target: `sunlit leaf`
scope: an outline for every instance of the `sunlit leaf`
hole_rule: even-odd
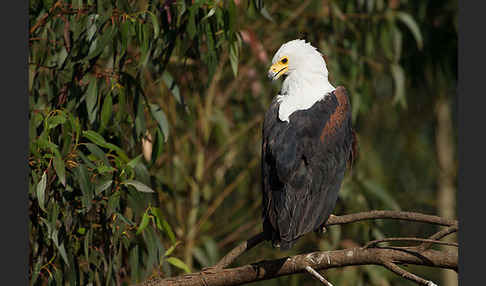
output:
[[[400,65],[396,64],[392,64],[394,65],[391,65],[391,70],[395,85],[395,93],[394,102],[398,102],[399,103],[404,107],[406,107],[405,86],[405,75],[403,69]]]
[[[113,105],[112,98],[111,94],[108,94],[105,98],[102,108],[101,113],[101,120],[100,131],[104,130],[108,124],[112,116]]]
[[[164,255],[167,256],[171,255],[172,253],[175,249],[180,243],[180,241],[178,241],[172,245],[169,249],[167,249]]]
[[[113,181],[114,180],[107,180],[101,183],[97,186],[96,185],[95,191],[95,195],[99,195],[99,194],[107,189],[112,185]]]
[[[212,7],[214,8],[211,8],[207,15],[202,18],[201,21],[205,20],[209,18],[214,15],[216,11],[216,7]]]
[[[164,135],[164,141],[166,142],[168,138],[169,134],[169,126],[166,115],[165,114],[163,110],[158,106],[154,104],[150,104],[150,107],[151,113],[154,118],[157,122],[160,128]]]
[[[36,190],[39,205],[42,210],[46,211],[44,206],[45,202],[45,192],[46,188],[47,178],[46,172],[44,172],[37,186],[37,192]]]
[[[170,226],[166,220],[164,218],[161,210],[159,209],[161,208],[154,208],[153,206],[152,211],[152,212],[156,218],[156,223],[159,230],[164,230],[170,239],[172,243],[176,243],[176,239],[171,227]]]
[[[184,262],[179,259],[175,257],[168,257],[166,260],[167,262],[176,267],[183,270],[185,273],[189,273],[191,272],[189,268]]]
[[[123,181],[122,184],[129,185],[135,187],[138,191],[147,193],[151,193],[155,192],[155,191],[151,189],[151,188],[144,184],[138,181],[132,180],[125,180],[127,181]]]
[[[66,121],[66,117],[63,115],[55,115],[57,116],[49,117],[47,121],[48,129],[52,129],[59,125],[60,123],[61,125],[64,124]]]
[[[182,103],[179,87],[173,78],[171,74],[167,71],[165,71],[162,76],[162,79],[166,86],[171,92],[177,101],[178,103]]]
[[[154,38],[157,38],[159,34],[160,29],[159,24],[157,17],[153,12],[149,11],[154,29]]]
[[[142,217],[142,219],[140,224],[136,232],[137,235],[139,235],[148,225],[150,217],[149,218],[148,212],[145,212]]]
[[[405,12],[397,12],[396,17],[404,23],[409,29],[412,33],[419,49],[423,49],[423,41],[422,34],[418,25],[411,15]]]

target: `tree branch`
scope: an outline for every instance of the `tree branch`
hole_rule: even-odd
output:
[[[429,237],[429,239],[434,240],[439,240],[445,237],[450,234],[458,231],[458,226],[459,225],[455,224],[440,231]],[[426,242],[416,248],[421,251],[422,251],[430,247],[432,243]]]
[[[236,285],[298,273],[307,272],[322,282],[321,277],[317,270],[356,265],[380,265],[406,278],[422,285],[433,286],[432,282],[419,277],[400,268],[396,264],[411,264],[429,266],[457,270],[458,257],[457,250],[451,251],[426,249],[433,243],[459,246],[454,243],[443,243],[440,239],[458,230],[458,220],[452,220],[430,215],[412,212],[390,211],[370,211],[340,216],[331,215],[327,221],[326,226],[345,224],[364,220],[379,219],[395,219],[434,224],[448,227],[427,238],[387,238],[370,242],[363,247],[331,251],[321,251],[268,261],[263,261],[235,268],[224,269],[246,251],[264,241],[264,234],[260,233],[241,243],[227,254],[214,267],[206,268],[199,272],[168,278],[154,278],[138,284],[138,286],[154,286],[177,285],[186,286],[199,285],[203,286],[230,285]],[[382,247],[370,248],[368,247],[384,241],[416,241],[423,242],[419,247]],[[315,271],[319,276],[315,276]]]
[[[450,225],[456,226],[457,231],[457,220],[452,220],[444,219],[440,217],[413,212],[391,211],[379,211],[375,210],[373,211],[363,212],[339,216],[331,215],[326,223],[326,226],[347,224],[364,220],[379,219],[395,219],[429,223],[449,226]],[[228,266],[238,257],[245,252],[260,243],[264,241],[263,233],[260,233],[241,243],[233,249],[226,255],[213,267],[216,268],[223,268]],[[430,240],[437,240],[441,237],[431,237]]]
[[[218,268],[222,269],[230,264],[238,257],[243,253],[264,241],[264,235],[262,231],[261,233],[260,233],[241,243],[236,247],[234,248],[219,261],[214,267],[214,268]]]
[[[369,242],[365,244],[364,248],[366,248],[375,247],[377,244],[385,242],[400,241],[406,241],[423,242],[429,244],[438,244],[452,246],[458,247],[459,246],[457,243],[441,241],[433,239],[427,239],[411,237],[398,237],[396,238],[387,238],[375,240]]]
[[[394,263],[386,261],[384,261],[382,265],[386,268],[398,275],[421,285],[430,286],[437,286],[436,284],[431,281],[426,280],[401,268]]]
[[[212,268],[199,272],[165,279],[157,278],[138,284],[138,286],[178,286],[209,285],[213,286],[222,285],[240,285],[246,283],[270,279],[281,276],[304,272],[307,265],[314,269],[319,270],[356,265],[383,265],[387,261],[392,261],[396,264],[405,264],[424,265],[457,270],[457,263],[458,259],[457,252],[439,251],[430,249],[420,253],[412,248],[353,248],[341,250],[316,252],[268,261],[264,261],[239,267],[226,269],[218,269]]]
[[[457,225],[457,220],[446,219],[436,216],[413,212],[396,211],[378,210],[372,210],[374,211],[363,212],[339,216],[331,215],[326,223],[326,226],[337,225],[345,224],[364,220],[379,219],[394,219],[428,223],[446,226]]]
[[[312,275],[312,276],[323,284],[327,286],[333,286],[330,282],[325,279],[319,272],[315,271],[312,267],[308,266],[306,266],[305,269],[308,273]]]

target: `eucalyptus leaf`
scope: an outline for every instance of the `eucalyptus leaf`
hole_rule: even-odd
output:
[[[105,99],[102,107],[101,114],[101,121],[100,130],[103,131],[108,125],[112,116],[113,106],[113,102],[111,94],[108,94]]]
[[[112,185],[113,181],[114,180],[106,180],[102,182],[97,186],[96,185],[95,191],[95,195],[98,195],[109,188]]]
[[[66,184],[66,177],[65,166],[64,162],[59,153],[56,153],[55,158],[54,156],[53,162],[54,168],[59,179],[62,185],[65,186]]]
[[[152,22],[154,29],[154,39],[158,37],[160,29],[159,24],[157,17],[153,12],[149,11],[148,13],[150,14]]]
[[[45,193],[47,180],[47,176],[46,172],[44,172],[37,186],[36,192],[39,205],[42,210],[46,211],[45,208]]]
[[[146,185],[138,181],[132,180],[126,180],[121,183],[123,184],[132,186],[136,189],[141,192],[147,193],[151,193],[156,192]]]
[[[154,118],[157,122],[160,128],[164,135],[164,141],[166,142],[168,138],[169,134],[169,126],[166,115],[165,114],[163,110],[158,106],[154,104],[150,104],[150,107],[151,113]]]
[[[138,235],[148,226],[150,217],[149,218],[148,212],[145,212],[143,215],[141,222],[138,228],[137,229],[136,234]]]
[[[397,64],[393,64],[392,66],[391,64],[391,72],[394,80],[395,86],[395,95],[394,102],[398,102],[399,103],[404,107],[406,107],[405,86],[405,74],[402,67],[401,66]]]
[[[423,48],[423,41],[422,34],[418,25],[411,15],[405,12],[397,12],[396,17],[406,25],[409,29],[413,35],[417,44],[418,48],[421,49]]]
[[[185,273],[189,273],[191,272],[189,268],[184,262],[179,259],[175,257],[168,257],[166,260],[168,263],[180,269],[184,270]]]

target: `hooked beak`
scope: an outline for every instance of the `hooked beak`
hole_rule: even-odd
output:
[[[277,62],[271,66],[268,72],[268,78],[274,80],[276,80],[277,79],[288,71],[288,64],[281,63],[280,61],[278,62]]]

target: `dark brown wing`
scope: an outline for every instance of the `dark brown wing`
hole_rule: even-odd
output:
[[[262,160],[263,194],[263,227],[267,238],[284,249],[289,249],[299,237],[308,232],[319,229],[323,225],[334,208],[346,167],[346,163],[351,157],[351,147],[353,138],[351,127],[351,110],[348,97],[344,88],[339,87],[329,96],[313,105],[310,109],[294,112],[290,117],[290,122],[283,122],[278,119],[278,103],[274,101],[266,114],[263,129]]]

